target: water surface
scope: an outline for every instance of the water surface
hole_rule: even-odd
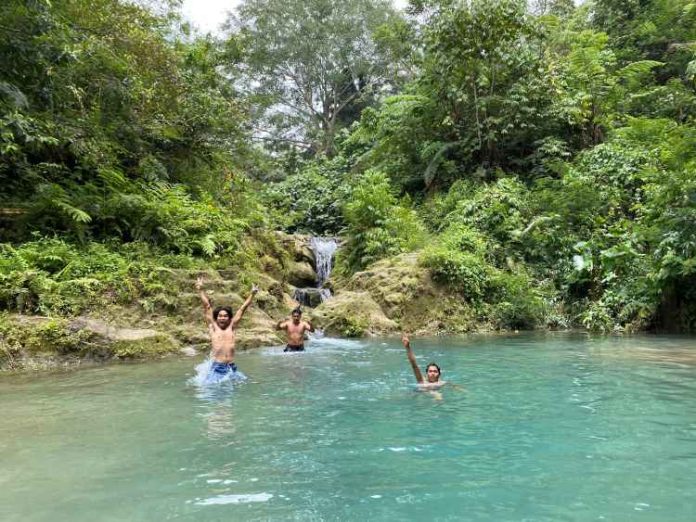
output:
[[[443,401],[414,390],[412,374],[398,340],[351,341],[326,339],[313,342],[305,354],[283,354],[280,346],[239,354],[237,363],[251,380],[235,387],[203,391],[187,383],[198,360],[188,359],[142,364],[113,365],[65,373],[7,376],[0,378],[0,521],[302,520],[639,521],[693,521],[696,517],[696,339],[663,337],[594,338],[583,335],[553,334],[413,340],[413,345],[421,366],[434,359],[443,367],[443,377],[465,388],[443,390]]]

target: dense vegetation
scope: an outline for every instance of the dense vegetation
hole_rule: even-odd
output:
[[[260,257],[276,248],[273,229],[344,236],[338,271],[346,276],[382,258],[413,250],[441,287],[470,304],[481,319],[500,327],[581,326],[602,331],[656,328],[684,331],[696,330],[696,4],[687,0],[589,1],[577,7],[569,0],[526,2],[515,0],[413,0],[404,14],[381,2],[312,0],[308,2],[244,1],[221,39],[190,34],[176,14],[176,2],[160,4],[157,12],[120,0],[8,0],[0,13],[0,210],[0,309],[61,316],[80,313],[109,299],[154,307],[163,292],[160,274],[169,269],[235,265],[243,271],[261,270]]]

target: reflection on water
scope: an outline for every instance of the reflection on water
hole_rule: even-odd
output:
[[[218,440],[223,438],[227,439],[227,436],[235,434],[234,418],[231,409],[231,405],[229,401],[221,401],[221,403],[214,405],[210,410],[205,413],[201,414],[207,426],[207,436],[212,440]],[[211,400],[208,395],[204,400]]]

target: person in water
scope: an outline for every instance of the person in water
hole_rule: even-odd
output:
[[[426,370],[426,377],[424,378],[419,367],[418,366],[413,352],[410,345],[410,341],[407,335],[405,333],[402,337],[402,343],[406,349],[407,355],[420,389],[427,390],[437,390],[446,384],[446,382],[441,380],[441,369],[436,363],[432,362],[427,365]]]
[[[249,295],[237,312],[233,315],[230,306],[220,306],[213,309],[206,293],[203,289],[203,280],[199,277],[196,283],[196,288],[199,292],[203,307],[205,320],[208,326],[211,340],[211,364],[209,381],[216,382],[228,376],[243,376],[238,370],[234,361],[235,357],[236,329],[243,316],[259,289],[254,284]]]
[[[292,311],[290,319],[280,321],[277,325],[277,330],[285,330],[287,334],[287,344],[283,352],[299,352],[305,350],[304,343],[305,332],[313,332],[314,328],[310,322],[302,320],[302,311],[299,306]]]

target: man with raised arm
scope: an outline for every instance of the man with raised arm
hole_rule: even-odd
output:
[[[287,336],[287,344],[283,352],[300,352],[305,350],[304,343],[304,337],[306,332],[313,332],[314,328],[310,322],[302,320],[302,311],[299,306],[292,311],[290,319],[277,323],[277,330],[286,330]]]
[[[213,309],[209,299],[203,288],[203,280],[199,277],[196,283],[196,288],[199,292],[203,307],[204,315],[211,338],[211,367],[207,382],[218,382],[226,378],[245,378],[239,371],[234,361],[235,355],[236,329],[243,316],[259,289],[254,284],[249,295],[237,312],[233,315],[230,306],[220,306]]]
[[[410,341],[407,335],[403,333],[402,337],[402,341],[407,353],[407,357],[412,368],[420,389],[427,390],[437,390],[446,384],[446,382],[440,380],[441,372],[440,367],[434,362],[429,363],[426,368],[426,376],[425,380],[417,363],[410,345]]]

